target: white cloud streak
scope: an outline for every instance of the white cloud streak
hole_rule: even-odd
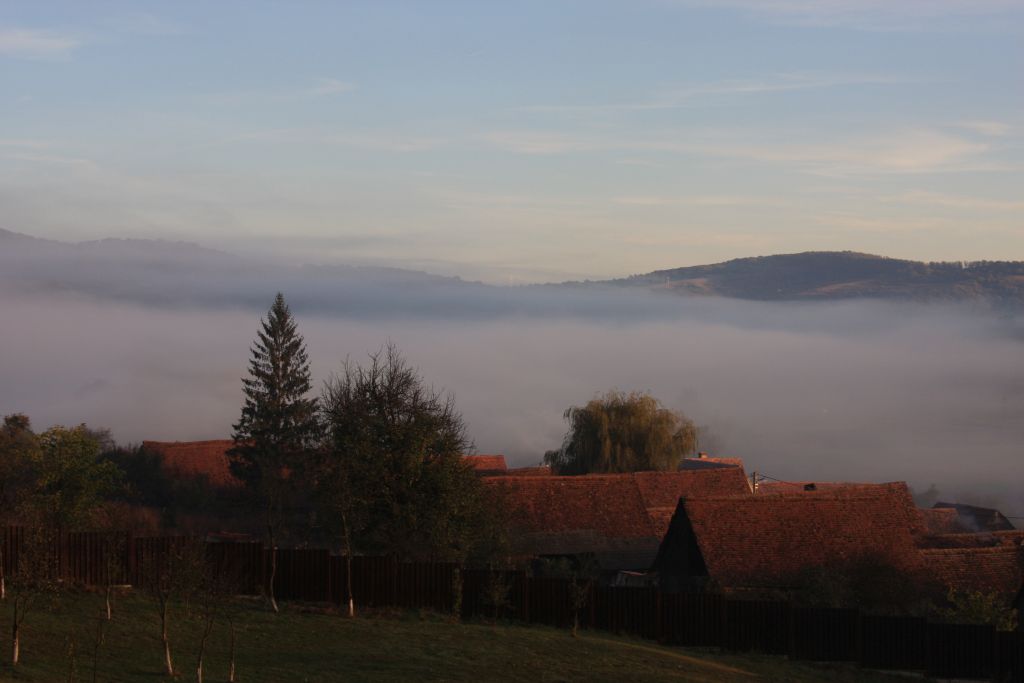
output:
[[[69,34],[54,31],[9,27],[0,27],[0,55],[17,58],[28,59],[58,59],[68,57],[72,51],[81,45],[81,40]]]

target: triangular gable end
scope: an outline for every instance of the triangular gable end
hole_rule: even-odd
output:
[[[660,544],[653,568],[659,575],[659,582],[662,589],[670,591],[697,587],[706,582],[708,572],[704,556],[699,547],[694,530],[685,508],[685,498],[680,498],[678,502],[667,531]]]

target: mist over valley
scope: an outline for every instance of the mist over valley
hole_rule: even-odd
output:
[[[610,388],[649,391],[670,408],[682,410],[704,428],[700,449],[745,459],[748,469],[786,480],[907,480],[919,491],[934,483],[945,497],[999,504],[1009,515],[1024,508],[1019,484],[1024,433],[1024,326],[1014,310],[970,299],[926,303],[891,298],[802,301],[753,301],[713,296],[669,296],[649,288],[608,285],[500,287],[394,269],[355,267],[290,267],[179,243],[113,240],[77,245],[0,234],[0,315],[5,321],[0,358],[0,413],[26,412],[39,427],[59,423],[109,427],[120,442],[225,438],[237,419],[248,349],[261,316],[277,291],[284,291],[306,338],[317,386],[347,358],[359,361],[391,339],[431,383],[454,393],[479,453],[503,452],[514,466],[536,464],[566,433],[562,411]]]

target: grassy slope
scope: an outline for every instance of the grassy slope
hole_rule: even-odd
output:
[[[567,632],[547,628],[478,624],[454,624],[436,616],[396,615],[351,620],[290,605],[277,617],[255,603],[248,603],[239,611],[238,672],[241,683],[290,681],[425,680],[466,681],[668,681],[868,681],[897,680],[847,667],[798,664],[770,656],[729,656],[661,646],[592,632],[573,640]],[[9,605],[2,605],[3,650],[0,681],[68,681],[67,639],[73,635],[77,643],[78,681],[92,681],[88,630],[94,626],[102,605],[99,596],[82,594],[65,599],[58,610],[31,614],[23,641],[21,666],[13,673],[9,663]],[[99,659],[99,681],[158,681],[162,679],[156,612],[139,595],[121,598]],[[192,680],[199,621],[180,618],[172,624],[172,641],[180,680]],[[207,681],[226,681],[227,628],[218,624],[213,633],[205,667]]]

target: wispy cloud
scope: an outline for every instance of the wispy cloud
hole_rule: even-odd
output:
[[[959,195],[953,195],[923,191],[913,191],[887,198],[890,202],[975,211],[1006,211],[1015,212],[1024,211],[1024,201],[997,199]]]
[[[521,111],[546,113],[636,112],[693,107],[705,102],[730,97],[863,85],[895,85],[916,82],[902,77],[887,75],[831,75],[788,73],[760,79],[730,79],[707,83],[670,87],[647,99],[625,102],[570,104],[539,104],[520,107]]]
[[[32,139],[28,139],[0,138],[0,148],[43,149],[52,146],[51,142],[46,140]]]
[[[341,132],[324,130],[286,128],[251,131],[234,136],[227,140],[228,143],[251,142],[284,143],[310,145],[324,145],[375,150],[387,152],[421,152],[436,149],[448,143],[445,138],[422,135],[416,135],[398,131],[374,130],[350,131]]]
[[[103,28],[119,33],[146,36],[174,36],[183,35],[189,32],[186,25],[168,18],[145,12],[133,12],[114,16],[102,21]]]
[[[890,173],[918,173],[969,170],[1000,170],[997,165],[980,163],[979,156],[989,149],[989,145],[933,129],[911,129],[884,134],[853,136],[843,140],[824,142],[795,141],[766,143],[759,138],[733,131],[685,131],[671,130],[645,136],[609,135],[595,136],[572,132],[518,130],[490,132],[480,137],[487,143],[509,152],[528,155],[552,155],[601,151],[670,153],[793,165],[798,169],[827,174]]]
[[[484,133],[479,137],[487,143],[504,150],[517,153],[533,155],[547,155],[586,151],[610,146],[614,147],[615,143],[610,140],[604,142],[597,140],[590,140],[575,134],[527,130],[502,130]]]
[[[874,31],[917,30],[928,28],[944,20],[995,17],[1011,14],[1021,16],[1022,6],[1018,0],[676,0],[677,4],[721,9],[731,8],[778,23],[813,26],[843,27]]]
[[[1000,137],[1008,135],[1013,131],[1013,127],[1006,123],[997,121],[976,120],[978,121],[969,121],[961,122],[958,127],[980,134],[993,137]]]
[[[26,59],[56,59],[68,57],[72,51],[81,45],[81,39],[70,34],[56,31],[9,27],[0,27],[0,55]]]
[[[704,207],[775,207],[779,208],[791,206],[791,202],[771,197],[732,195],[669,196],[649,195],[626,195],[614,197],[610,200],[614,204],[635,207],[687,207],[691,208]]]

